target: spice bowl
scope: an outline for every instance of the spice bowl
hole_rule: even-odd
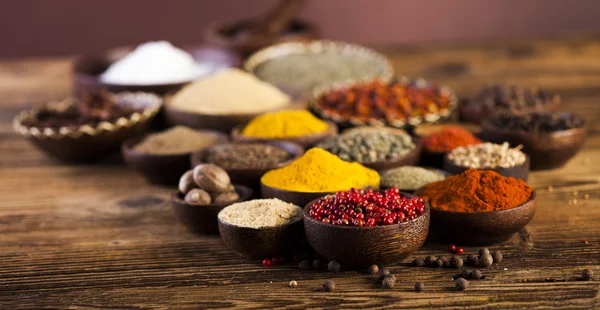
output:
[[[484,168],[479,169],[486,170],[491,170],[495,171],[504,176],[508,177],[512,177],[526,181],[527,181],[530,168],[531,161],[529,156],[525,154],[526,160],[522,164],[515,166],[506,168],[504,167],[497,167],[492,169]],[[458,174],[470,168],[468,167],[457,165],[450,160],[447,155],[444,158],[443,166],[444,170],[445,170],[452,174]]]
[[[246,201],[250,199],[253,194],[252,189],[241,185],[234,185],[235,189],[239,196],[238,200],[232,202],[206,205],[207,206],[190,204],[185,201],[182,193],[178,192],[174,193],[171,198],[171,201],[175,216],[191,231],[198,234],[218,234],[219,232],[217,214],[224,208],[234,203]]]
[[[304,226],[308,242],[315,251],[326,259],[338,261],[342,266],[354,268],[367,266],[373,264],[391,264],[400,262],[423,245],[429,232],[430,212],[429,204],[425,203],[425,211],[419,216],[409,221],[396,224],[370,227],[363,227],[336,225],[325,223],[311,217],[309,213],[310,207],[316,200],[308,203],[304,209]],[[415,195],[401,193],[409,198]]]
[[[274,139],[267,139],[256,137],[252,137],[246,136],[241,133],[244,128],[247,125],[245,124],[234,127],[231,132],[232,140],[235,141],[246,142],[267,141],[274,140],[287,141],[295,143],[305,148],[308,148],[325,139],[329,137],[334,136],[338,133],[338,129],[336,124],[332,122],[327,122],[328,127],[326,131],[312,134],[294,137]]]
[[[450,172],[443,170],[430,167],[421,167],[423,168],[440,174],[446,178],[452,175]],[[404,188],[398,187],[401,192],[410,194],[414,194],[418,189],[419,188]],[[388,189],[393,187],[391,187],[382,185],[381,188],[383,190]]]
[[[414,149],[407,154],[399,157],[387,160],[370,163],[360,163],[364,166],[378,171],[383,171],[395,168],[402,166],[411,165],[415,165],[419,163],[421,156],[421,151],[422,149],[418,140],[412,139],[415,145]]]
[[[138,172],[149,182],[153,184],[166,185],[174,185],[178,184],[180,178],[186,171],[190,169],[190,159],[192,152],[177,154],[153,154],[140,152],[135,150],[134,146],[147,137],[145,136],[132,139],[124,142],[121,148],[122,156],[126,164],[134,170]],[[201,132],[215,137],[216,144],[227,143],[229,139],[227,135],[216,131],[202,130]]]
[[[456,212],[440,210],[431,207],[431,233],[432,239],[446,243],[470,245],[486,245],[498,243],[508,240],[514,234],[522,229],[533,219],[536,209],[536,194],[535,190],[528,201],[512,209],[488,212]],[[419,196],[419,190],[415,193]]]

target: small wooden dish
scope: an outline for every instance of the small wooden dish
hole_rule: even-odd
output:
[[[534,191],[530,199],[523,204],[514,208],[506,210],[487,212],[457,212],[438,210],[431,207],[431,234],[433,238],[445,243],[471,245],[488,245],[506,241],[515,233],[519,231],[523,228],[533,219],[536,209],[536,193]],[[418,190],[415,195],[420,195]]]
[[[304,153],[304,149],[299,145],[291,142],[274,140],[275,141],[264,141],[259,143],[267,144],[282,148],[290,154],[289,160],[280,163],[272,167],[264,168],[225,169],[229,175],[232,183],[243,184],[253,188],[257,188],[263,174],[270,170],[282,167],[287,165],[299,157]],[[220,144],[222,145],[217,145],[192,154],[191,159],[192,166],[194,167],[199,164],[206,163],[205,157],[216,148],[222,147],[228,144]],[[257,143],[255,142],[237,142],[234,144],[247,143]]]
[[[275,139],[267,139],[263,138],[246,136],[241,133],[243,129],[247,124],[240,125],[233,128],[231,134],[233,141],[251,142],[264,141],[269,141],[276,140],[287,141],[295,143],[305,148],[308,148],[325,139],[332,136],[334,136],[338,133],[337,126],[332,122],[327,122],[328,126],[329,126],[326,131],[302,136],[285,138]]]
[[[174,185],[178,184],[180,178],[186,171],[190,169],[190,156],[194,152],[177,154],[152,154],[135,151],[134,146],[143,140],[147,136],[131,139],[122,144],[121,151],[122,155],[127,165],[143,175],[149,183],[163,185]],[[228,142],[228,136],[220,132],[204,130],[204,133],[217,137],[217,145]]]
[[[492,169],[482,169],[485,170],[491,170],[495,171],[504,176],[508,177],[512,177],[520,179],[527,181],[530,168],[530,157],[526,154],[526,159],[524,163],[520,165],[508,168],[501,167],[497,167]],[[452,174],[458,174],[464,171],[469,169],[469,167],[459,166],[455,164],[449,160],[448,155],[446,155],[444,159],[443,165],[444,169]]]
[[[512,147],[519,145],[523,145],[522,151],[531,156],[531,170],[542,170],[559,168],[579,152],[585,141],[587,136],[587,131],[585,127],[576,128],[553,132],[537,133],[514,130],[507,130],[496,127],[486,120],[482,125],[483,130],[482,135],[484,140],[496,143],[509,142]]]
[[[176,217],[191,231],[198,234],[219,234],[217,215],[222,209],[234,203],[248,201],[253,194],[253,190],[245,186],[237,185],[233,185],[240,198],[234,202],[217,204],[212,204],[204,206],[190,204],[185,201],[182,193],[178,192],[174,193],[171,198],[172,206]]]
[[[364,166],[378,171],[383,171],[388,170],[402,166],[411,165],[415,165],[419,163],[421,156],[421,149],[420,142],[414,138],[413,140],[415,147],[410,153],[404,156],[382,161],[370,163],[360,163]]]
[[[344,267],[364,267],[373,264],[389,264],[398,263],[422,246],[428,236],[430,217],[430,207],[425,202],[425,213],[410,221],[398,224],[370,227],[343,226],[324,223],[309,216],[309,207],[316,201],[311,201],[304,207],[304,225],[307,238],[310,245],[316,252],[328,260],[336,260]],[[414,195],[402,193],[410,198]]]
[[[275,227],[253,228],[242,227],[226,223],[218,219],[218,227],[221,238],[224,244],[241,256],[253,259],[261,259],[288,254],[298,248],[302,248],[305,243],[305,237],[302,217],[295,222],[280,226]]]

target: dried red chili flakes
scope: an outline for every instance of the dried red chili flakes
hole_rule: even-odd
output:
[[[344,118],[353,118],[365,121],[374,119],[390,121],[401,120],[438,112],[450,106],[450,96],[435,85],[420,86],[415,83],[406,84],[397,82],[387,84],[379,80],[372,82],[355,85],[351,87],[330,92],[323,95],[318,102],[318,106],[329,113]]]

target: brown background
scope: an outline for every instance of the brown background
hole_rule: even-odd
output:
[[[563,35],[571,33],[591,33],[600,32],[600,0],[506,0],[500,1],[468,0],[309,0],[302,12],[303,17],[320,25],[324,37],[381,46],[415,42],[434,42],[486,40],[507,37],[533,37]],[[86,53],[114,46],[139,43],[148,40],[165,39],[180,43],[195,42],[202,40],[203,30],[210,21],[234,19],[259,15],[278,1],[276,0],[108,0],[100,1],[60,0],[20,0],[16,1],[4,1],[0,7],[0,19],[4,26],[0,28],[0,57],[18,57]]]

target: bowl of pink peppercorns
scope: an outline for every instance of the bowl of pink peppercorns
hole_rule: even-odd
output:
[[[304,224],[308,242],[315,251],[326,259],[338,261],[345,268],[364,267],[373,264],[387,264],[399,262],[416,250],[425,242],[429,230],[430,212],[430,206],[419,197],[405,193],[400,192],[397,187],[381,191],[355,189],[326,196],[312,201],[304,207]]]

